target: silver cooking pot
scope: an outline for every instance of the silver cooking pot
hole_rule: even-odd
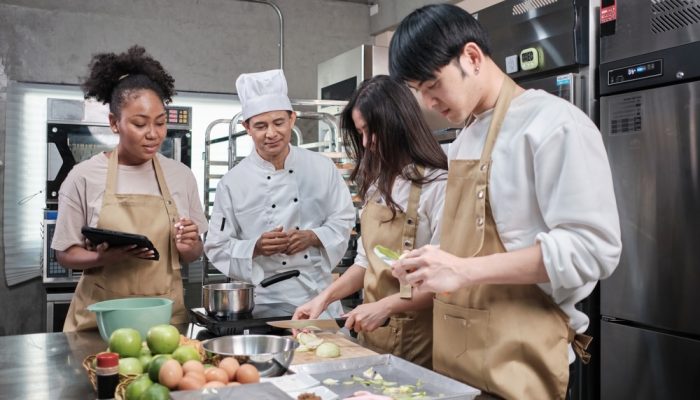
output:
[[[254,293],[255,285],[247,282],[239,281],[232,282],[202,285],[202,306],[209,315],[220,317],[224,317],[228,315],[250,313],[254,308]],[[299,270],[290,270],[268,277],[260,282],[260,287],[266,287],[271,285],[300,275]]]

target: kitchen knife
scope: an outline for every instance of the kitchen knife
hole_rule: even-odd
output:
[[[287,329],[312,329],[316,328],[319,330],[323,330],[336,331],[344,327],[347,318],[337,318],[335,319],[314,319],[290,320],[268,321],[267,324],[275,327]],[[388,317],[381,326],[387,326],[390,322]]]
[[[344,327],[346,319],[344,318],[338,318],[336,319],[313,319],[291,320],[268,321],[267,324],[275,327],[289,329],[311,329],[316,328],[319,330],[327,330],[336,331]]]

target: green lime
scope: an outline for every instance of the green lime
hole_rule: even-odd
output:
[[[126,400],[139,400],[141,395],[151,386],[154,384],[149,378],[147,374],[143,374],[138,378],[133,381],[127,386],[126,393]]]
[[[159,373],[161,367],[164,362],[172,358],[172,356],[168,354],[164,354],[153,357],[149,365],[148,370],[148,374],[150,378],[153,382],[158,382]]]
[[[168,388],[160,384],[154,383],[146,389],[138,399],[139,400],[170,400],[170,392]]]

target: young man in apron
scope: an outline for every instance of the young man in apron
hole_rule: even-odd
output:
[[[375,255],[373,250],[377,244],[398,251],[407,251],[439,240],[439,220],[443,208],[447,159],[423,118],[418,104],[408,88],[384,75],[379,75],[365,81],[358,87],[341,114],[340,123],[347,152],[356,164],[350,177],[358,185],[358,193],[364,203],[361,213],[361,236],[358,242],[358,253],[353,265],[338,279],[311,301],[297,308],[294,319],[315,318],[331,303],[363,289],[363,303],[347,314],[346,327],[360,333],[359,338],[363,345],[382,354],[392,354],[428,368],[432,368],[432,295],[428,293],[412,293],[410,286],[402,289],[397,279],[392,274],[390,266]]]
[[[58,261],[65,267],[84,270],[70,306],[63,331],[92,329],[96,327],[95,314],[87,310],[88,305],[104,300],[136,296],[157,296],[174,300],[171,323],[187,323],[180,267],[180,261],[191,262],[202,255],[202,244],[199,235],[207,226],[192,172],[184,165],[159,154],[158,150],[166,134],[166,119],[164,103],[174,94],[172,77],[140,47],[136,46],[121,54],[98,54],[92,59],[90,76],[83,85],[86,95],[110,104],[109,126],[119,137],[119,145],[110,152],[98,154],[74,167],[62,185],[59,194],[59,212],[52,246],[57,252]],[[151,260],[150,251],[132,247],[110,248],[104,243],[92,248],[86,245],[79,228],[85,225],[143,235],[150,239],[160,254],[159,260]]]
[[[590,294],[599,279],[607,278],[617,266],[621,249],[619,222],[609,166],[599,131],[586,115],[569,103],[540,90],[524,90],[503,73],[490,57],[487,35],[477,21],[461,8],[451,5],[433,5],[416,10],[402,21],[393,37],[390,49],[390,73],[419,92],[424,102],[452,122],[469,121],[449,150],[450,162],[440,247],[426,246],[412,252],[394,266],[394,275],[421,290],[437,293],[434,304],[434,370],[506,399],[564,399],[567,395],[569,368],[577,353],[586,363],[589,356],[584,352],[591,338],[584,335],[589,318],[573,306]]]

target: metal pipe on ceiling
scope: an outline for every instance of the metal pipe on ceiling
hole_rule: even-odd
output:
[[[279,22],[279,69],[283,70],[284,62],[284,23],[282,13],[280,8],[274,3],[270,1],[264,0],[237,0],[240,1],[247,2],[264,4],[268,5],[273,8],[276,12],[278,16]]]

